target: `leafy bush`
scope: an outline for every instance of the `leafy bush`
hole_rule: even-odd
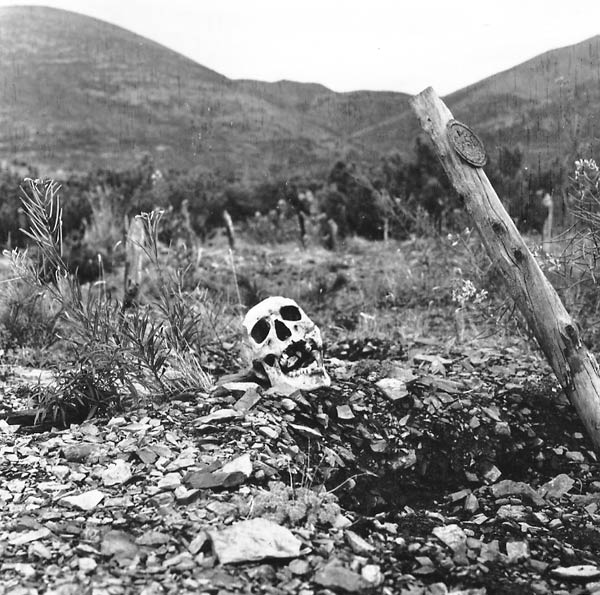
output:
[[[57,185],[50,181],[30,180],[22,201],[30,225],[27,234],[37,249],[41,260],[34,262],[26,252],[14,251],[12,255],[14,265],[22,280],[35,292],[45,291],[49,300],[55,304],[62,338],[67,347],[67,358],[54,386],[36,388],[39,410],[37,419],[66,423],[118,405],[125,399],[138,399],[141,392],[165,396],[184,390],[207,390],[211,380],[201,367],[192,349],[200,343],[196,338],[202,315],[189,306],[180,284],[160,268],[158,240],[159,213],[150,213],[143,217],[148,243],[146,249],[153,265],[159,269],[160,301],[126,310],[123,304],[99,287],[82,287],[77,277],[69,271],[62,254],[61,210]]]

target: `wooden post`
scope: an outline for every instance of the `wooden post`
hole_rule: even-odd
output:
[[[542,248],[545,253],[550,253],[552,248],[551,239],[552,241],[553,215],[553,211],[554,205],[552,196],[548,193],[543,196],[542,203],[547,210],[547,217],[544,222],[542,233]]]
[[[230,250],[235,250],[235,233],[232,219],[230,215],[227,210],[223,210],[223,220],[224,222]]]
[[[508,291],[526,320],[564,390],[576,409],[597,451],[600,452],[600,377],[597,361],[583,344],[576,323],[567,312],[554,289],[544,275],[499,199],[482,168],[470,165],[460,157],[454,148],[447,133],[447,126],[453,115],[431,87],[411,99],[411,104],[425,132],[431,137],[437,154],[452,184],[462,198],[489,255],[498,268]]]
[[[143,247],[145,240],[145,233],[143,220],[138,217],[134,217],[131,221],[127,230],[125,250],[126,251],[124,288],[123,309],[133,306],[137,303],[142,277],[142,272],[144,253]]]

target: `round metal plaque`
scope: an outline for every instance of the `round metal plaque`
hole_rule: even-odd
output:
[[[482,142],[476,134],[466,125],[456,120],[450,120],[447,125],[447,132],[450,143],[458,154],[468,163],[476,167],[483,167],[487,161],[487,156]]]

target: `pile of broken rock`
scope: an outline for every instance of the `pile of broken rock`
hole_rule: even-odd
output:
[[[328,361],[332,386],[305,392],[292,388],[267,389],[254,382],[222,382],[212,393],[156,406],[128,415],[29,436],[2,422],[0,452],[0,539],[2,594],[49,593],[71,594],[86,589],[95,594],[144,593],[288,593],[373,592],[410,594],[585,593],[599,591],[598,528],[599,484],[594,482],[595,458],[566,405],[554,397],[543,414],[560,420],[561,433],[546,434],[540,404],[550,385],[540,374],[538,393],[527,383],[540,361],[520,360],[520,370],[509,369],[514,354],[483,351],[440,356],[409,349],[404,360]],[[507,459],[520,460],[524,465],[507,466]],[[499,373],[511,374],[499,383]]]

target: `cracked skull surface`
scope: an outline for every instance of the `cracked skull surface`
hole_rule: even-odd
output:
[[[270,382],[273,387],[284,385],[300,389],[309,390],[330,385],[330,379],[323,365],[323,345],[319,329],[294,300],[277,296],[267,298],[250,309],[244,318],[243,325],[248,334],[248,339],[252,352],[253,362],[261,364]]]

